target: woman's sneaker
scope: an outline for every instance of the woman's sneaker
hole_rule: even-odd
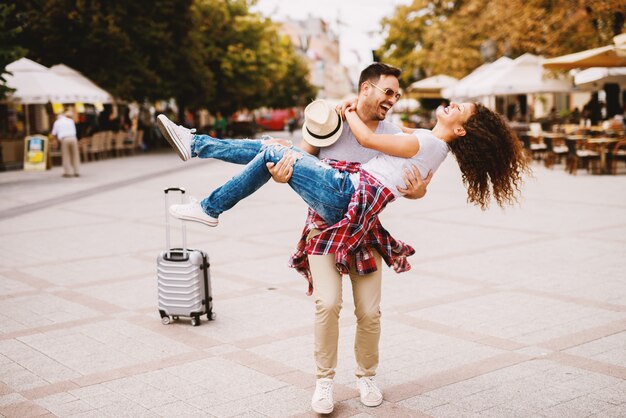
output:
[[[383,395],[381,391],[378,387],[374,382],[372,377],[362,377],[357,380],[357,387],[360,393],[360,399],[362,403],[366,406],[371,407],[375,407],[380,405],[383,401]]]
[[[157,116],[157,125],[161,133],[168,142],[175,150],[181,159],[185,161],[191,158],[191,141],[194,135],[195,129],[188,129],[182,126],[177,125],[167,118],[163,113]]]
[[[333,380],[326,378],[322,378],[316,380],[316,388],[311,402],[311,406],[314,412],[321,414],[329,414],[333,411],[334,407],[333,394]]]
[[[211,227],[214,227],[218,225],[218,219],[212,217],[205,213],[200,204],[196,200],[191,200],[190,203],[184,204],[179,204],[171,205],[169,209],[170,214],[176,218],[187,221],[198,222]]]

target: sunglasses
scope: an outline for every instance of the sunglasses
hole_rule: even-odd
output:
[[[401,93],[397,92],[390,88],[383,89],[373,83],[369,81],[368,82],[369,84],[377,89],[387,96],[388,98],[395,97],[396,100],[399,100],[402,95]]]

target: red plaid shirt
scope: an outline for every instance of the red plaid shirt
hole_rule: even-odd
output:
[[[347,274],[353,266],[358,275],[365,275],[377,270],[373,250],[377,251],[386,263],[398,273],[410,270],[411,266],[406,258],[416,253],[412,247],[395,239],[383,228],[377,216],[387,204],[396,199],[393,193],[367,172],[360,169],[360,164],[325,159],[324,161],[336,169],[353,173],[360,172],[360,183],[351,200],[344,218],[332,226],[328,226],[320,216],[310,208],[303,231],[295,252],[289,261],[289,266],[294,268],[306,278],[309,283],[308,295],[312,295],[313,285],[307,255],[318,255],[335,254],[336,267],[340,273]],[[314,229],[321,230],[320,234],[307,241],[308,234]]]

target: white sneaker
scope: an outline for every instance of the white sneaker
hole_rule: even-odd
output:
[[[329,414],[333,411],[334,407],[333,394],[333,380],[328,378],[322,378],[318,380],[317,378],[315,391],[311,402],[311,406],[314,412],[321,414]]]
[[[375,383],[372,377],[362,377],[357,380],[357,387],[360,393],[360,399],[362,403],[366,406],[371,407],[375,407],[380,405],[383,401],[383,395],[381,391]]]
[[[170,214],[176,218],[183,220],[197,222],[204,224],[211,227],[214,227],[218,225],[218,219],[212,217],[205,213],[197,200],[191,198],[189,203],[185,204],[179,204],[171,205],[169,209]]]
[[[182,160],[185,161],[191,158],[191,151],[190,144],[195,132],[195,129],[188,129],[182,126],[177,125],[167,118],[163,113],[157,116],[157,125],[161,133],[168,142],[175,150]]]

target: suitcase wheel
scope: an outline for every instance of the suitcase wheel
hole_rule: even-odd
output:
[[[191,318],[191,325],[194,326],[199,326],[200,324],[200,320],[199,316],[195,316]]]
[[[167,325],[170,324],[171,321],[169,316],[166,316],[162,317],[162,323],[163,325]]]
[[[214,320],[216,316],[216,314],[214,312],[210,311],[207,314],[207,319],[210,321]]]

